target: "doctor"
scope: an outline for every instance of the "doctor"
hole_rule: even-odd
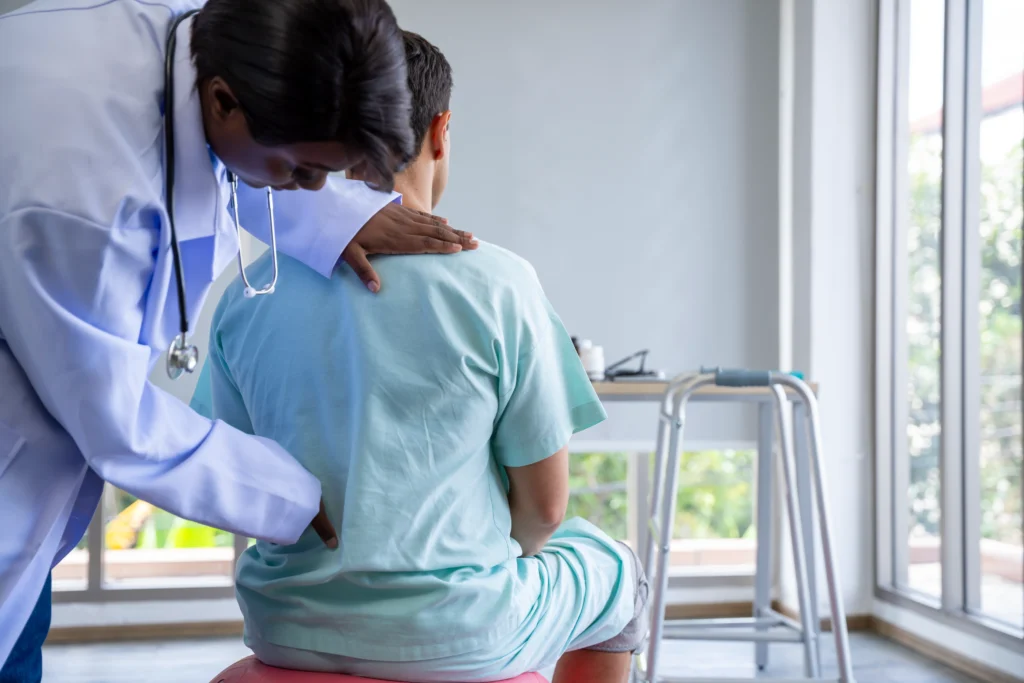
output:
[[[39,680],[40,647],[49,625],[49,571],[79,542],[95,510],[105,481],[186,519],[282,544],[293,543],[311,523],[327,545],[337,545],[335,533],[320,507],[320,484],[276,444],[206,420],[146,380],[159,356],[173,343],[187,352],[187,332],[212,282],[238,254],[234,209],[245,229],[328,277],[341,259],[375,292],[380,285],[366,255],[377,253],[451,252],[475,246],[472,236],[448,229],[442,220],[394,204],[397,195],[326,175],[358,166],[380,190],[391,190],[393,171],[413,155],[403,42],[392,13],[383,0],[208,0],[51,0],[40,0],[0,19],[0,491],[0,680]],[[183,11],[201,7],[199,13],[171,27]],[[241,180],[234,200],[231,179]]]

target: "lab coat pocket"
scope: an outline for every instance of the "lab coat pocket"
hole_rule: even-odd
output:
[[[0,422],[0,477],[2,477],[5,471],[18,453],[23,448],[26,443],[26,439],[2,422]]]

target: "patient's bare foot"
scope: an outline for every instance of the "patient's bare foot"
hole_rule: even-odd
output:
[[[632,654],[628,652],[606,652],[590,650],[578,650],[565,653],[558,661],[552,683],[628,683]]]

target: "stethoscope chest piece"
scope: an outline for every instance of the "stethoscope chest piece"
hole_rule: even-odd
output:
[[[198,350],[196,346],[189,344],[184,334],[178,334],[173,340],[168,350],[167,359],[167,372],[170,379],[175,380],[184,373],[193,373],[198,365]]]

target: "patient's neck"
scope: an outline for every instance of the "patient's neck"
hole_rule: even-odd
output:
[[[427,213],[432,213],[433,207],[433,187],[434,169],[432,163],[425,163],[422,157],[414,161],[395,177],[395,190],[403,195],[402,204],[407,207]]]

